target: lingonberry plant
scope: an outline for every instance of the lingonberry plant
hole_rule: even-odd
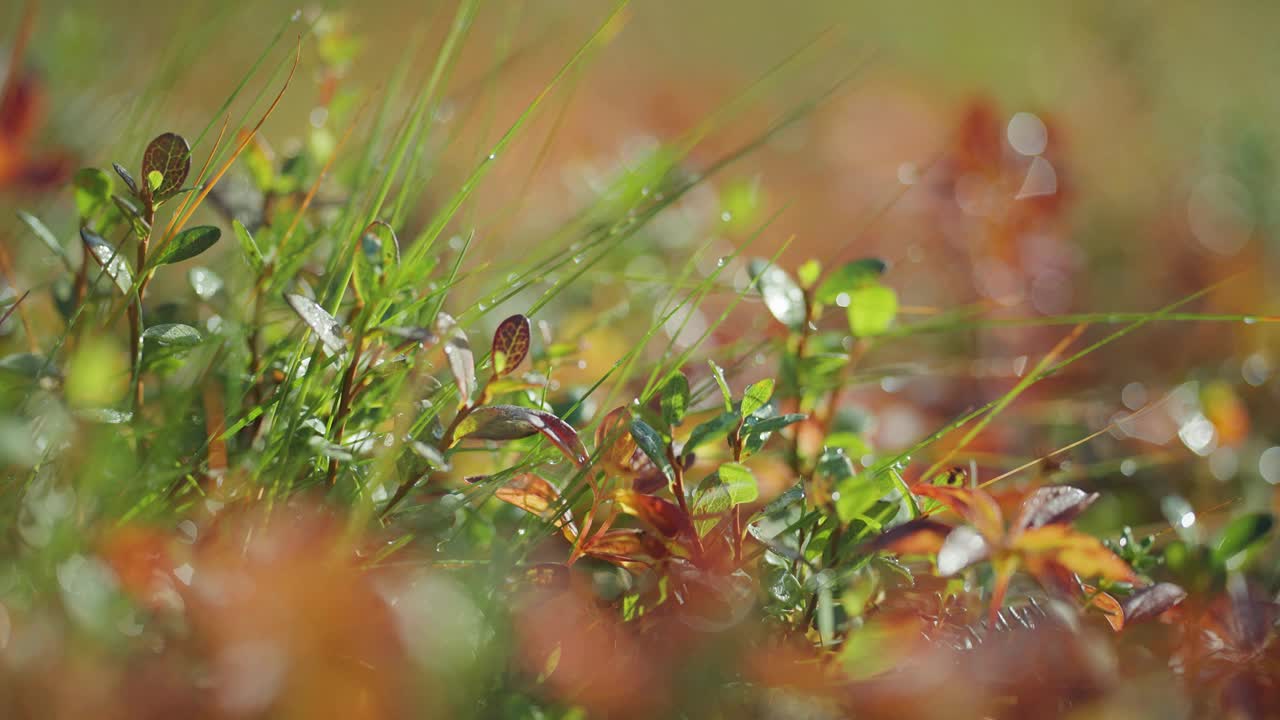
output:
[[[1111,489],[1096,473],[1072,472],[1066,455],[1148,412],[1060,424],[1080,432],[1047,453],[991,439],[1016,401],[1057,382],[1098,351],[1154,322],[1235,323],[1247,316],[1188,312],[1212,287],[1147,312],[988,318],[980,308],[922,309],[896,261],[845,253],[875,222],[830,253],[794,264],[785,242],[766,258],[756,243],[786,229],[788,215],[761,213],[756,192],[725,178],[741,159],[807,121],[849,78],[811,92],[738,147],[707,161],[703,141],[793,79],[805,53],[790,57],[685,135],[627,156],[561,223],[514,230],[524,199],[497,213],[475,202],[479,188],[626,23],[625,2],[604,18],[496,138],[473,155],[463,129],[500,85],[506,60],[477,87],[451,81],[482,4],[461,0],[427,70],[413,48],[375,95],[344,84],[358,45],[333,13],[290,19],[204,129],[153,127],[121,158],[66,174],[32,147],[34,79],[12,63],[0,103],[0,187],[56,188],[53,201],[17,211],[23,237],[5,252],[0,344],[0,715],[69,718],[92,709],[105,717],[1029,717],[1127,713],[1134,685],[1169,694],[1198,713],[1265,717],[1279,706],[1271,513],[1254,501],[1199,509],[1172,493],[1161,504],[1164,520],[1142,528],[1086,522]],[[937,427],[882,444],[869,419],[899,377],[931,374],[912,341],[926,334],[1071,327],[1015,362],[1005,385],[984,388]],[[1064,203],[989,135],[995,111],[981,102],[966,112],[931,181],[949,189],[983,176],[1010,207],[990,223],[999,237],[1062,221]],[[292,86],[305,49],[320,70],[320,106],[280,157],[262,128]],[[1242,411],[1222,392],[1187,411],[1182,433],[1232,426]],[[502,233],[520,237],[520,252],[475,252]],[[263,110],[240,94],[253,80],[273,101]],[[469,164],[453,179],[439,158],[461,152]],[[720,182],[724,209],[700,201]],[[1211,532],[1202,517],[1231,516]],[[293,27],[297,46],[278,50]]]

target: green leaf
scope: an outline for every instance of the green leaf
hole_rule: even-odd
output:
[[[236,236],[246,261],[255,274],[261,274],[265,266],[264,258],[258,245],[250,233],[239,220],[233,220],[233,231]]]
[[[709,441],[723,437],[738,424],[740,417],[736,412],[725,412],[695,427],[691,433],[687,441],[682,448],[682,452],[691,452]]]
[[[825,304],[833,304],[841,293],[849,293],[851,299],[853,291],[870,284],[877,284],[876,280],[886,271],[887,266],[885,262],[876,258],[865,258],[848,263],[834,270],[819,287],[815,294],[817,300]]]
[[[759,496],[758,484],[751,470],[742,464],[736,463],[723,463],[716,472],[727,487],[731,501],[733,505],[753,502],[757,500]]]
[[[683,373],[677,372],[669,378],[663,387],[661,397],[661,405],[663,418],[668,427],[675,427],[681,424],[686,414],[690,401],[690,390],[688,382]]]
[[[26,212],[19,210],[16,215],[48,249],[61,259],[68,270],[74,270],[74,266],[67,252],[57,240],[54,234],[35,216]]]
[[[164,133],[151,141],[143,153],[142,164],[142,175],[147,183],[143,190],[144,197],[149,197],[154,202],[162,201],[178,192],[189,173],[191,162],[190,148],[185,138],[175,133]]]
[[[48,376],[54,374],[53,368],[43,356],[27,352],[8,355],[0,359],[0,370],[30,379],[37,379],[43,375]]]
[[[750,385],[745,392],[741,404],[741,416],[749,417],[767,405],[772,397],[775,385],[775,381],[771,378],[766,378]]]
[[[130,223],[130,226],[136,238],[148,237],[150,228],[136,207],[126,199],[118,195],[112,194],[111,199],[125,219]]]
[[[197,226],[183,231],[171,240],[148,264],[152,267],[180,262],[197,256],[210,248],[220,239],[221,233],[218,228],[210,226]]]
[[[659,432],[640,418],[633,416],[630,426],[630,432],[637,445],[664,474],[669,479],[672,475],[672,468],[666,452],[666,443]]]
[[[375,297],[385,285],[388,272],[398,265],[400,256],[397,235],[388,223],[381,221],[375,221],[366,227],[360,238],[359,250],[356,254],[353,278],[358,292],[366,302]]]
[[[81,227],[80,234],[83,242],[89,253],[113,281],[123,296],[131,292],[133,281],[132,271],[126,259],[112,246],[101,237],[86,227]]]
[[[815,259],[810,259],[797,268],[797,278],[802,288],[807,289],[812,288],[817,281],[821,273],[821,264]]]
[[[731,412],[733,408],[732,394],[725,378],[723,369],[712,360],[708,360],[708,364],[712,373],[712,375],[721,392],[726,412]]]
[[[748,270],[751,277],[755,281],[767,308],[774,317],[790,329],[798,329],[806,320],[806,305],[803,291],[784,270],[766,260],[756,259],[749,264]]]
[[[76,172],[73,181],[75,199],[78,215],[82,218],[88,218],[93,216],[110,202],[113,185],[111,177],[105,172],[96,168],[83,168]]]
[[[167,347],[189,347],[199,344],[201,340],[201,334],[194,328],[184,324],[159,324],[146,328],[142,334],[144,340],[153,342],[160,346]]]
[[[1269,512],[1247,514],[1234,519],[1222,531],[1212,555],[1214,564],[1225,569],[1234,569],[1230,566],[1242,554],[1255,547],[1267,537],[1274,525],[1274,518]]]
[[[872,337],[883,333],[891,326],[898,309],[897,295],[891,288],[878,284],[869,284],[849,292],[850,300],[847,312],[850,330],[857,337]]]
[[[700,538],[704,537],[719,523],[721,516],[732,508],[733,504],[728,487],[719,477],[717,473],[712,473],[702,480],[695,490],[690,509],[694,527]]]

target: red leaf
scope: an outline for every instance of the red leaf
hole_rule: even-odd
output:
[[[576,465],[583,466],[589,458],[574,428],[554,415],[543,411],[513,405],[494,405],[481,407],[471,412],[458,425],[456,432],[457,439],[469,438],[491,440],[511,440],[524,438],[540,433]]]
[[[687,517],[676,505],[668,501],[654,496],[641,494],[631,490],[617,490],[614,496],[615,501],[623,511],[635,516],[667,537],[674,537],[683,532],[692,532],[692,528]]]
[[[504,319],[496,329],[491,346],[495,376],[504,376],[514,371],[527,356],[530,346],[531,331],[529,319],[520,313]]]
[[[157,200],[163,200],[180,190],[189,173],[191,162],[191,154],[188,142],[180,135],[171,132],[162,134],[151,141],[145,149],[142,160],[140,184],[144,197],[153,197]],[[161,178],[156,188],[152,190],[149,176],[151,172],[159,173]]]
[[[1089,493],[1074,487],[1062,485],[1039,488],[1028,496],[1022,503],[1020,512],[1013,526],[1015,530],[1025,530],[1052,524],[1069,524],[1100,497],[1097,493]]]
[[[1138,590],[1123,602],[1123,613],[1125,621],[1130,624],[1152,618],[1181,603],[1187,596],[1187,592],[1177,585],[1165,582],[1152,585]]]

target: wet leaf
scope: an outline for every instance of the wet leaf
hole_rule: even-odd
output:
[[[478,408],[470,413],[458,425],[455,438],[459,440],[466,438],[501,441],[525,438],[540,433],[568,458],[579,466],[586,463],[588,456],[575,429],[557,416],[543,411],[513,405],[493,405]]]
[[[61,260],[68,270],[75,270],[70,257],[51,231],[35,216],[23,211],[19,210],[17,216],[47,248]]]
[[[166,199],[178,192],[189,173],[191,163],[190,148],[185,138],[175,133],[164,133],[151,141],[144,151],[142,160],[143,196],[158,202]]]
[[[163,347],[190,347],[201,343],[201,334],[194,328],[187,325],[173,323],[175,324],[159,324],[148,327],[143,331],[142,336],[145,340]]]
[[[314,332],[321,343],[328,352],[336,355],[346,350],[346,341],[343,335],[343,326],[321,306],[309,298],[296,294],[286,294],[285,299],[308,327]]]
[[[747,388],[742,399],[740,412],[743,417],[752,415],[767,405],[772,397],[775,385],[775,381],[771,378],[767,378],[754,383]]]
[[[1180,603],[1186,598],[1187,592],[1180,587],[1172,583],[1162,582],[1137,590],[1122,603],[1125,621],[1129,625],[1155,617]]]
[[[687,441],[682,447],[682,452],[692,452],[708,442],[725,436],[730,431],[738,425],[739,415],[734,412],[725,412],[696,426],[691,433]]]
[[[132,230],[136,238],[141,238],[149,236],[150,227],[141,215],[139,210],[127,200],[117,195],[112,195],[112,201],[120,212],[129,223]]]
[[[82,168],[76,172],[73,178],[74,196],[78,215],[82,218],[88,218],[93,216],[110,202],[113,186],[111,178],[108,174],[97,168]]]
[[[438,471],[447,471],[451,469],[451,465],[445,456],[435,447],[426,443],[416,440],[412,440],[409,444],[412,451],[417,455],[426,461],[431,468]]]
[[[220,239],[221,233],[220,229],[210,226],[199,226],[185,229],[171,240],[166,246],[161,249],[153,259],[149,259],[149,266],[154,267],[161,265],[177,263],[197,256],[209,249]]]
[[[690,390],[687,378],[680,372],[675,372],[664,385],[661,392],[661,407],[664,421],[669,428],[679,426],[683,421],[690,403]]]
[[[81,227],[80,232],[83,243],[90,254],[113,282],[123,295],[129,294],[132,288],[133,280],[132,272],[126,259],[101,237],[86,227]]]
[[[261,274],[265,266],[263,254],[251,234],[239,220],[235,219],[232,223],[233,231],[239,243],[243,256],[255,274]]]
[[[886,262],[877,258],[865,258],[842,265],[831,272],[818,288],[815,294],[817,301],[826,304],[833,304],[841,293],[849,293],[851,297],[854,291],[869,283],[874,283],[887,269]]]
[[[959,526],[949,533],[938,552],[937,559],[937,568],[940,575],[951,576],[978,562],[987,558],[990,552],[988,544],[981,533],[969,526]]]
[[[787,327],[797,330],[806,320],[806,310],[804,294],[800,288],[784,270],[765,260],[755,258],[749,265],[748,270],[751,277],[755,281],[767,308],[774,317]]]
[[[748,417],[744,424],[743,431],[743,436],[762,435],[780,430],[791,425],[805,420],[807,415],[793,413],[784,415],[779,415],[766,418]]]
[[[639,448],[668,479],[672,476],[672,468],[666,452],[666,443],[660,433],[638,417],[632,417],[630,425],[630,432],[631,436]]]
[[[511,373],[523,362],[529,352],[531,339],[531,328],[529,319],[520,313],[504,319],[496,329],[492,343],[492,355],[495,376],[503,376]]]
[[[445,355],[460,396],[460,404],[467,405],[476,389],[474,358],[467,336],[450,314],[439,312],[436,319],[436,334],[445,340],[444,349]]]
[[[1213,551],[1213,560],[1216,565],[1229,569],[1238,556],[1256,546],[1265,539],[1274,526],[1274,517],[1269,513],[1252,513],[1235,518],[1223,530]]]
[[[614,499],[621,510],[638,518],[666,537],[675,537],[683,531],[691,529],[683,512],[674,504],[669,501],[650,495],[638,493],[632,490],[624,489],[615,492]]]
[[[359,296],[366,302],[371,301],[386,281],[386,274],[399,264],[400,255],[397,236],[392,227],[383,221],[374,221],[365,228],[360,239],[359,250],[356,254],[353,278]]]
[[[847,314],[850,330],[855,337],[871,337],[884,333],[891,325],[897,313],[898,305],[896,293],[890,288],[877,284],[871,284],[856,289],[849,293],[849,304]]]
[[[1089,493],[1074,487],[1062,485],[1038,488],[1022,502],[1020,512],[1013,526],[1017,530],[1035,528],[1051,524],[1069,524],[1100,497],[1097,493]]]
[[[723,369],[712,360],[708,360],[708,364],[710,368],[713,378],[717,385],[721,393],[726,412],[733,412],[733,406],[732,395],[726,380]]]
[[[557,527],[572,526],[573,520],[570,511],[566,509],[559,517],[555,517],[554,509],[559,504],[560,494],[548,481],[533,473],[524,473],[514,477],[506,484],[495,491],[495,497],[543,519],[553,521]]]
[[[137,183],[128,170],[118,163],[113,162],[112,166],[117,175],[122,179],[132,196],[137,197],[140,195]]]

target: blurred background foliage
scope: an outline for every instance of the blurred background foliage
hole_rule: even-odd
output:
[[[921,321],[956,308],[975,306],[990,320],[1032,318],[1029,324],[920,335],[877,354],[850,400],[876,449],[904,448],[964,410],[998,396],[1070,327],[1034,321],[1067,314],[1147,312],[1224,279],[1195,309],[1231,319],[1153,324],[1038,387],[972,448],[984,472],[1010,468],[1158,401],[1161,407],[1072,452],[1056,475],[1104,495],[1082,523],[1108,534],[1126,525],[1167,531],[1160,498],[1181,494],[1213,525],[1239,510],[1272,508],[1280,472],[1278,337],[1265,320],[1278,312],[1280,97],[1274,90],[1280,4],[1257,2],[914,2],[635,2],[615,36],[582,67],[509,152],[465,212],[478,237],[468,268],[479,270],[534,247],[624,168],[645,182],[645,157],[674,143],[799,49],[810,47],[787,82],[759,84],[759,103],[713,130],[681,163],[685,172],[700,173],[782,114],[850,72],[853,79],[814,112],[702,186],[563,298],[551,313],[560,336],[586,340],[580,363],[559,376],[566,389],[585,385],[620,358],[654,318],[648,299],[702,241],[716,240],[699,270],[703,275],[777,212],[751,254],[769,257],[785,245],[778,264],[791,271],[812,257],[829,267],[863,256],[885,257],[906,318]],[[192,135],[219,118],[223,100],[297,7],[284,2],[51,1],[43,2],[26,57],[46,96],[33,143],[94,168],[137,155],[148,139],[168,128]],[[261,133],[278,156],[318,165],[353,123],[358,140],[406,48],[415,53],[399,116],[424,80],[452,17],[452,3],[386,1],[303,7],[296,25],[316,22],[317,41],[304,43],[298,79]],[[425,160],[438,170],[405,210],[407,225],[421,227],[607,10],[584,0],[485,4],[433,123],[442,137]],[[27,242],[13,209],[41,215],[61,235],[74,231],[71,193],[0,187],[0,237],[21,277],[39,278],[50,262]],[[714,338],[727,347],[740,338],[777,333],[757,303],[748,303]],[[427,578],[416,591],[433,600],[470,608],[462,587]],[[456,297],[461,308],[484,301],[491,285],[464,282]],[[160,298],[181,298],[187,287],[175,273],[152,291]],[[17,28],[23,3],[0,6],[0,28]],[[729,302],[731,286],[701,309],[703,324]],[[51,307],[33,309],[36,323],[54,323]],[[334,602],[364,608],[359,589]],[[535,296],[519,296],[502,307],[516,313]],[[310,682],[330,682],[332,668],[319,667]],[[122,352],[103,337],[104,357]],[[13,337],[17,317],[0,330]]]

